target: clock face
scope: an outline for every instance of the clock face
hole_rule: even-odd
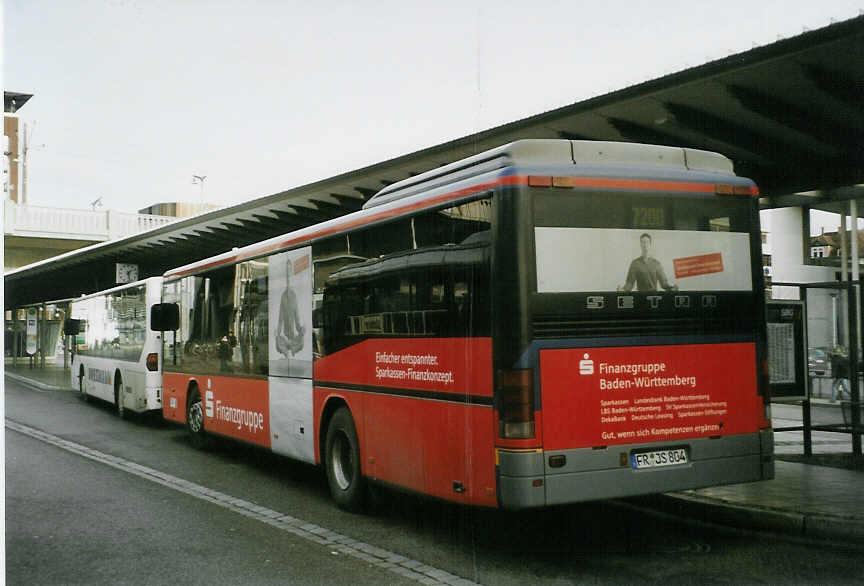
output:
[[[121,284],[130,283],[138,280],[138,266],[134,264],[120,263],[116,263],[116,283]]]

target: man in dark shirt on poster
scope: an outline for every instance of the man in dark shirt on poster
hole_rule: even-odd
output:
[[[638,292],[649,292],[658,290],[658,285],[667,291],[677,291],[679,287],[668,282],[667,278],[659,261],[650,255],[653,240],[649,233],[643,233],[640,238],[641,255],[631,262],[624,285],[617,289],[621,292],[629,292],[633,290],[634,283]]]

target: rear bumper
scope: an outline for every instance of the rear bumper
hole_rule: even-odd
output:
[[[150,411],[151,410],[162,410],[162,388],[160,384],[159,386],[147,386],[146,389],[145,395],[142,399],[142,410]]]
[[[769,479],[774,477],[773,431],[767,430],[759,433],[722,437],[714,439],[704,438],[657,443],[610,446],[601,450],[592,448],[532,453],[499,451],[498,481],[500,505],[508,510],[550,506],[593,500],[615,498]],[[631,467],[630,456],[633,451],[686,447],[689,462],[683,465],[637,470]],[[556,469],[549,466],[552,456],[564,456],[564,464]]]

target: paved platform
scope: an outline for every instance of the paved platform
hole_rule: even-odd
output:
[[[19,358],[14,366],[10,358],[5,358],[5,375],[11,378],[25,382],[42,390],[75,390],[71,378],[71,370],[49,364],[42,368],[35,366],[31,369],[28,359]]]
[[[824,541],[855,546],[864,546],[864,472],[777,460],[775,479],[767,481],[669,493],[659,496],[626,501],[636,507],[649,507],[691,520],[739,529],[770,532],[787,537]],[[23,381],[42,390],[51,391],[74,390],[69,370],[53,365],[30,369],[27,361],[21,360],[15,367],[7,357],[4,376]],[[851,453],[851,435],[814,431],[813,452]],[[775,439],[778,454],[803,453],[803,440],[801,432],[777,432]],[[774,427],[790,427],[800,423],[800,408],[789,405],[774,405]]]

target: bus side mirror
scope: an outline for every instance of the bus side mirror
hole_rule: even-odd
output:
[[[77,319],[72,319],[70,318],[65,320],[64,324],[63,331],[64,336],[76,336],[80,333],[81,329],[81,320]]]
[[[150,330],[155,331],[163,332],[166,331],[175,331],[179,329],[179,306],[175,303],[162,303],[151,306],[150,325]]]

